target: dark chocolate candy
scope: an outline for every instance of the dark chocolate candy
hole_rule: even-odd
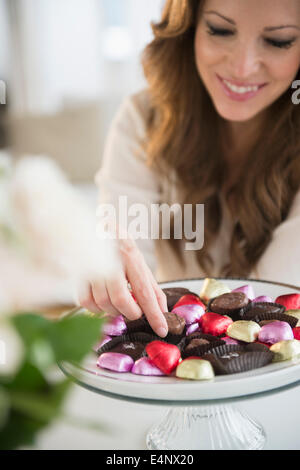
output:
[[[229,316],[233,319],[239,319],[240,310],[244,308],[249,304],[249,299],[244,293],[240,292],[232,292],[230,293],[226,293],[219,296],[215,298],[210,301],[208,306],[207,311]]]
[[[190,293],[189,289],[178,287],[171,287],[169,288],[164,288],[163,291],[166,295],[167,299],[168,310],[171,311],[176,303],[183,295],[188,294]]]
[[[174,313],[167,312],[163,314],[167,322],[169,335],[170,334],[175,335],[182,335],[183,332],[186,326],[185,321],[182,317]]]
[[[283,314],[285,311],[285,307],[279,304],[266,302],[256,302],[254,303],[250,303],[246,308],[242,309],[240,315],[242,320],[251,320],[255,318],[257,316],[259,316],[263,314]]]
[[[129,356],[135,361],[142,357],[145,349],[145,343],[126,341],[121,343],[120,343],[113,347],[110,351],[111,352],[119,353],[128,355]]]
[[[191,356],[196,356],[200,357],[211,349],[223,344],[225,344],[223,340],[214,336],[197,332],[196,332],[191,335],[184,338],[183,339],[178,346],[182,353],[182,358],[184,359]]]
[[[274,356],[267,346],[255,343],[244,346],[240,345],[222,345],[212,349],[202,358],[209,361],[210,361],[216,374],[220,375],[225,374],[232,374],[244,372],[262,367],[270,363]]]

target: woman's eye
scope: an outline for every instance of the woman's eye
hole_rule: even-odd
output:
[[[289,49],[293,44],[295,41],[295,39],[287,40],[277,40],[269,38],[267,38],[265,39],[268,44],[274,47],[285,49]]]
[[[216,28],[210,25],[206,25],[208,26],[208,33],[213,36],[215,35],[222,36],[229,36],[234,34],[234,32],[230,30],[220,28]]]

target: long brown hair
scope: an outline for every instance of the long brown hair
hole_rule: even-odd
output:
[[[144,72],[149,85],[150,111],[147,126],[147,140],[145,144],[149,162],[155,168],[170,174],[169,169],[174,170],[177,177],[178,185],[184,189],[185,197],[181,203],[205,203],[205,248],[197,252],[198,262],[208,277],[212,272],[212,260],[207,252],[220,228],[222,213],[220,198],[220,188],[226,176],[226,166],[222,155],[221,138],[224,122],[217,112],[200,78],[196,67],[194,49],[195,30],[198,17],[198,10],[202,2],[198,0],[167,0],[160,22],[152,25],[154,39],[146,48],[143,55]],[[230,263],[222,268],[223,276],[248,276],[272,239],[272,235],[276,227],[285,220],[300,184],[300,114],[297,106],[292,104],[291,91],[289,90],[268,108],[269,117],[261,131],[261,136],[246,160],[244,170],[232,190],[234,197],[235,207],[232,203],[232,198],[226,199],[234,221],[235,220],[230,249]],[[170,240],[171,244],[180,257],[177,240]]]

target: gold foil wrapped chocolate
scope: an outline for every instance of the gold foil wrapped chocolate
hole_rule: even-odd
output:
[[[300,310],[296,309],[298,310],[288,310],[284,312],[286,313],[284,314],[289,315],[298,319],[298,323],[297,323],[296,327],[300,327]]]
[[[287,340],[285,341],[281,341],[271,346],[270,351],[272,351],[274,354],[273,362],[279,362],[293,359],[298,357],[300,360],[300,341],[296,340]]]
[[[199,380],[197,381],[206,380],[212,380],[215,376],[213,368],[210,362],[205,360],[199,359],[186,359],[179,364],[176,369],[176,377],[192,380]]]
[[[212,299],[218,296],[226,293],[230,293],[231,291],[225,284],[217,280],[209,278],[204,279],[204,283],[200,293],[200,297],[206,304]]]
[[[240,320],[242,321],[237,321],[231,324],[228,328],[226,334],[230,337],[234,339],[248,343],[252,343],[256,341],[261,328],[256,322],[250,321]]]

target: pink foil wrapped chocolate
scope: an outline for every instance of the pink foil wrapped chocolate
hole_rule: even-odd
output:
[[[146,357],[142,357],[135,362],[133,367],[131,371],[133,374],[147,376],[164,376],[165,374],[157,367],[152,363],[150,359]]]
[[[233,345],[237,345],[241,344],[241,342],[232,338],[231,338],[227,336],[220,338],[227,344]]]
[[[241,292],[245,294],[248,298],[248,299],[252,301],[255,297],[255,294],[252,286],[250,285],[244,285],[246,286],[242,286],[236,289],[232,290],[232,292]]]
[[[183,318],[185,319],[186,325],[190,325],[197,322],[205,312],[205,310],[202,305],[198,304],[188,304],[186,305],[182,305],[177,307],[172,310],[172,313],[174,313]]]
[[[256,303],[262,302],[265,303],[273,303],[273,300],[268,296],[260,296],[258,297],[257,297],[251,302]]]
[[[133,369],[134,361],[130,356],[124,354],[111,352],[107,352],[100,355],[97,362],[97,366],[101,368],[107,369],[116,372],[123,372],[121,373],[129,372]]]
[[[110,341],[111,341],[112,337],[111,337],[107,335],[105,335],[99,342],[99,343],[95,344],[97,345],[93,347],[95,348],[93,348],[95,352],[105,344]]]
[[[258,336],[258,340],[263,343],[272,344],[279,343],[277,342],[288,340],[293,340],[294,336],[293,331],[290,325],[285,322],[278,321],[269,323],[262,327],[260,331]]]
[[[112,336],[120,336],[126,333],[127,329],[127,325],[126,325],[124,317],[121,315],[114,317],[107,317],[107,322],[103,327],[103,332],[105,335]]]
[[[188,336],[195,332],[200,332],[201,330],[199,323],[195,323],[190,325],[189,325],[186,330],[186,336]]]

